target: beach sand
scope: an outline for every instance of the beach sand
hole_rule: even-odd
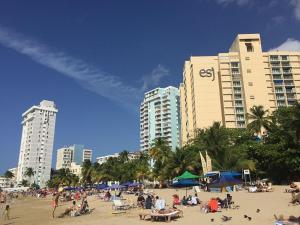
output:
[[[200,206],[190,207],[179,206],[178,208],[184,211],[184,217],[170,222],[176,224],[201,224],[205,225],[210,224],[218,224],[239,225],[248,224],[267,225],[274,224],[274,214],[278,215],[282,214],[286,216],[292,215],[296,216],[300,216],[300,206],[288,206],[292,194],[284,193],[284,189],[288,186],[274,186],[274,192],[264,193],[249,193],[246,191],[235,192],[231,193],[233,200],[241,208],[237,209],[223,209],[222,212],[203,214],[200,210]],[[0,224],[13,225],[43,225],[54,224],[71,225],[75,224],[90,225],[111,225],[120,224],[124,225],[149,224],[153,222],[140,220],[138,215],[141,209],[130,209],[127,213],[116,215],[112,214],[112,203],[99,200],[95,197],[88,197],[90,208],[96,208],[91,214],[77,217],[68,217],[51,219],[51,197],[44,199],[29,198],[14,201],[11,206],[11,220],[7,221],[0,220]],[[165,189],[154,189],[155,193],[166,200],[168,205],[171,205],[172,199],[172,195],[176,193],[181,197],[185,194],[185,190]],[[201,201],[207,201],[212,197],[218,197],[225,198],[226,193],[213,193],[201,192],[198,196]],[[56,216],[63,212],[71,203],[61,203],[56,211]],[[137,196],[125,195],[127,202],[135,202]],[[222,215],[231,216],[232,220],[223,223],[221,219]],[[244,214],[249,216],[253,219],[250,221],[244,218]],[[193,190],[188,190],[188,194],[192,194]],[[260,213],[255,212],[260,208]],[[210,222],[213,217],[214,222]]]

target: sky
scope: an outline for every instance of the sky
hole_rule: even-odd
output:
[[[84,144],[86,148],[93,149],[93,159],[99,156],[124,150],[135,151],[139,149],[139,106],[145,92],[157,87],[178,86],[182,79],[183,62],[191,56],[215,55],[221,52],[227,52],[237,33],[260,33],[264,51],[277,49],[296,51],[300,51],[300,0],[154,0],[150,1],[144,0],[93,0],[87,1],[71,0],[47,1],[29,0],[25,1],[5,0],[0,2],[0,174],[17,165],[22,129],[21,125],[22,113],[33,105],[38,105],[41,100],[45,99],[54,101],[59,111],[57,115],[53,156],[53,168],[55,160],[56,150],[61,147],[73,144]]]

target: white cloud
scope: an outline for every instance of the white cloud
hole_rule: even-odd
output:
[[[294,7],[294,15],[297,20],[300,20],[300,0],[290,0],[291,5]]]
[[[281,44],[277,47],[271,49],[268,51],[300,51],[300,41],[298,40],[296,40],[292,38],[288,38],[285,42]]]
[[[80,59],[74,57],[60,51],[54,50],[42,44],[35,40],[26,37],[0,25],[0,44],[6,47],[13,49],[19,53],[27,56],[37,63],[41,64],[75,80],[83,87],[88,90],[107,98],[124,106],[130,109],[137,107],[142,96],[145,85],[150,86],[150,80],[155,85],[157,85],[161,78],[165,76],[167,72],[167,69],[160,65],[151,72],[148,83],[146,82],[143,87],[137,88],[125,84],[117,77],[101,71],[100,69],[86,63]]]
[[[161,81],[163,78],[169,75],[169,70],[163,66],[159,64],[156,68],[154,68],[150,74],[143,77],[143,85],[142,90],[146,91],[147,90],[151,87],[157,86]]]
[[[241,6],[245,5],[251,1],[252,0],[216,0],[216,2],[220,4],[224,4],[226,5],[231,3],[235,3],[240,6]]]

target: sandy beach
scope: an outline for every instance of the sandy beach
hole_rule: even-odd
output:
[[[173,221],[170,223],[183,224],[230,224],[234,225],[251,224],[267,225],[274,224],[274,214],[282,214],[286,216],[292,215],[296,216],[300,216],[300,205],[294,206],[288,206],[291,195],[283,192],[286,186],[275,186],[274,192],[264,193],[248,193],[247,191],[233,192],[232,194],[234,202],[241,207],[236,209],[221,210],[223,212],[205,214],[201,212],[199,206],[191,207],[178,206],[183,211],[184,217]],[[127,213],[116,215],[112,214],[112,202],[104,202],[93,196],[88,198],[90,207],[95,209],[91,214],[77,217],[68,217],[51,219],[51,198],[42,199],[38,199],[30,197],[23,199],[16,200],[12,203],[11,220],[7,221],[1,220],[1,224],[10,225],[17,225],[66,224],[71,225],[79,224],[92,225],[101,224],[105,225],[116,224],[148,224],[152,222],[140,220],[138,215],[142,209],[130,209]],[[181,197],[185,194],[185,190],[165,189],[160,190],[154,189],[155,193],[166,200],[168,205],[171,205],[172,199],[172,194],[177,193]],[[201,201],[207,201],[212,197],[218,197],[225,198],[226,193],[212,193],[202,192],[198,195]],[[63,212],[71,203],[60,203],[56,212],[56,216]],[[125,195],[126,201],[130,203],[135,202],[137,196]],[[223,223],[221,219],[222,215],[231,216],[232,220]],[[244,214],[249,216],[253,219],[250,221],[244,218]],[[188,194],[192,194],[192,190],[188,190]],[[261,209],[259,213],[256,212],[257,209]],[[213,217],[214,222],[210,222]]]

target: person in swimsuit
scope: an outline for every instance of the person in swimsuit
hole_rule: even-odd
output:
[[[52,216],[54,219],[55,215],[54,214],[56,209],[58,206],[58,202],[60,194],[58,193],[57,193],[53,196],[52,205],[53,211],[52,212]]]

